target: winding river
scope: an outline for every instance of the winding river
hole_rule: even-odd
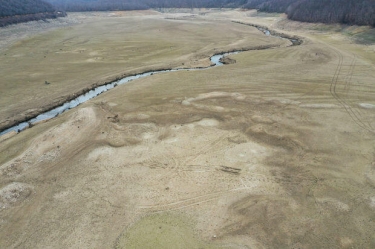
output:
[[[210,58],[212,65],[208,67],[204,68],[180,69],[171,69],[155,71],[147,72],[125,77],[121,79],[95,88],[81,95],[76,98],[50,110],[39,115],[25,122],[22,122],[16,125],[6,129],[0,132],[0,136],[13,131],[19,132],[34,125],[39,122],[47,120],[55,117],[62,113],[79,105],[119,85],[125,84],[131,81],[142,78],[157,74],[170,72],[183,71],[202,70],[223,65],[222,61],[221,63],[222,58],[232,54],[236,54],[244,51],[235,51],[233,52],[223,53],[214,55]],[[283,39],[287,39],[292,42],[292,46],[301,44],[300,39],[294,37],[290,37],[282,34],[271,31],[264,27],[250,24],[240,23],[238,24],[242,24],[252,26],[257,28],[267,36],[274,36]],[[297,44],[296,41],[300,41]]]

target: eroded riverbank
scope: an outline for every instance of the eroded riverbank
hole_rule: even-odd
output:
[[[257,48],[245,50],[235,50],[227,52],[221,52],[210,57],[211,66],[207,67],[189,68],[167,69],[163,69],[146,72],[128,76],[100,85],[94,84],[91,87],[83,89],[78,92],[60,99],[40,110],[34,110],[25,114],[23,117],[17,119],[9,120],[0,124],[0,136],[12,132],[19,132],[36,124],[50,119],[56,117],[60,114],[77,106],[119,85],[127,83],[134,80],[150,76],[155,74],[180,71],[185,70],[200,70],[222,65],[227,64],[222,59],[227,56],[241,52],[253,50],[260,50],[274,48],[274,46],[258,46]],[[270,30],[266,27],[248,23],[234,22],[235,23],[251,26],[256,28],[268,36],[270,35],[276,37],[289,40],[292,46],[301,45],[303,41],[302,38],[295,36],[291,36]]]

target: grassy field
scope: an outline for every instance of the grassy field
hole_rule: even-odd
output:
[[[124,23],[138,25],[143,32],[132,34],[145,42],[133,44],[144,54],[135,52],[128,60],[130,71],[155,67],[207,65],[207,56],[218,50],[274,44],[279,46],[270,49],[249,51],[230,56],[237,63],[198,71],[183,71],[154,75],[116,88],[56,118],[8,138],[0,139],[0,247],[11,248],[294,248],[375,248],[375,153],[374,53],[371,46],[359,45],[342,32],[314,30],[310,26],[288,21],[274,15],[255,15],[250,11],[196,11],[192,14],[172,12],[154,15],[138,13],[114,13],[115,17],[89,15],[79,25],[42,34],[30,39],[47,40],[51,44],[66,37],[78,37],[78,32],[89,32],[92,37],[86,44],[86,53],[77,55],[77,62],[87,83],[129,72],[120,70],[120,37],[130,39],[134,36],[116,35],[117,28]],[[303,45],[287,47],[284,40],[268,37],[255,29],[232,21],[267,25],[279,31],[304,37]],[[51,80],[51,87],[72,92],[88,85],[59,85]],[[100,51],[105,62],[87,62],[89,52]],[[104,30],[116,38],[106,40],[97,34]],[[68,53],[62,63],[72,70],[71,60]],[[75,73],[55,76],[65,78],[74,82]],[[26,107],[21,101],[17,108]]]

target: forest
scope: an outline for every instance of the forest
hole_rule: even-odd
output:
[[[63,9],[67,11],[90,11],[97,10],[95,11],[110,10],[134,10],[154,8],[219,8],[223,7],[230,8],[237,8],[247,3],[247,0],[172,0],[105,0],[45,0],[58,8]]]
[[[16,23],[38,20],[48,19],[66,15],[64,11],[57,11],[54,6],[49,3],[39,0],[11,0],[13,1],[5,0],[0,0],[0,27]]]
[[[68,11],[82,11],[105,10],[132,10],[154,8],[234,8],[257,9],[260,11],[271,12],[286,13],[289,19],[306,22],[341,23],[352,25],[368,25],[375,26],[375,0],[45,0],[58,8]]]
[[[366,25],[375,26],[375,0],[44,0],[14,0],[10,1],[6,0],[0,0],[0,27],[11,23],[50,18],[54,18],[65,15],[65,11],[77,12],[78,11],[100,11],[123,10],[138,10],[154,8],[234,8],[255,9],[265,12],[271,12],[286,13],[289,19],[304,22],[341,23],[351,25]]]
[[[55,11],[55,9],[51,4],[38,0],[11,0],[13,1],[5,0],[0,0],[0,17],[5,17],[17,15],[32,14],[40,13],[53,12]]]
[[[286,13],[289,19],[298,21],[307,22],[336,23],[340,23],[352,25],[366,25],[375,26],[375,0],[250,0],[242,7],[252,9],[257,9],[260,11]]]

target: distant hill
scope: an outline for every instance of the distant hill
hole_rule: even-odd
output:
[[[250,0],[245,4],[244,4],[243,8],[254,9],[258,9],[259,11],[268,12],[273,12],[282,13],[286,12],[287,8],[292,4],[293,4],[300,1],[298,0]]]
[[[352,25],[366,25],[375,26],[375,0],[43,0],[49,3],[38,0],[0,0],[0,17],[40,13],[53,13],[55,8],[67,11],[101,11],[124,10],[137,10],[153,8],[235,8],[259,9],[259,11],[270,12],[286,13],[289,19],[306,22],[341,23]]]
[[[289,19],[306,22],[343,23],[353,25],[368,25],[375,26],[375,0],[45,0],[57,7],[69,11],[85,11],[118,10],[132,10],[154,8],[219,8],[223,7],[230,8],[239,8],[256,9],[266,12],[271,12],[286,13]]]
[[[67,11],[89,11],[100,10],[98,11],[107,10],[135,10],[139,9],[162,8],[218,8],[223,7],[232,8],[236,8],[240,7],[248,1],[246,0],[45,0],[57,7],[63,9]]]
[[[60,9],[71,12],[92,11],[102,11],[123,10],[137,10],[148,9],[151,7],[146,4],[142,0],[136,1],[138,0],[45,0],[50,3],[57,8]]]
[[[51,4],[44,2],[40,0],[10,0],[12,1],[6,0],[0,0],[0,17],[4,17],[18,15],[32,14],[49,12],[53,12],[56,10],[55,9]]]
[[[366,25],[375,26],[375,0],[250,0],[242,7],[256,9],[266,12],[275,12],[286,13],[289,19],[306,22],[338,23],[353,25]]]
[[[5,26],[10,24],[29,21],[51,18],[55,18],[59,16],[63,16],[65,14],[62,12],[57,12],[55,8],[51,4],[38,0],[0,0],[0,26]]]

